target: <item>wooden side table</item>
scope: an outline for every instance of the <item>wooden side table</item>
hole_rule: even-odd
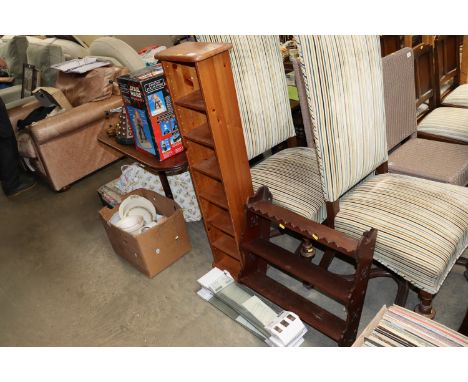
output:
[[[103,144],[113,149],[118,151],[128,157],[133,159],[147,167],[149,171],[158,175],[162,184],[163,189],[167,197],[173,199],[173,195],[168,182],[167,175],[170,174],[176,174],[181,173],[187,170],[188,166],[187,158],[185,152],[180,153],[163,161],[159,161],[154,157],[140,152],[132,145],[123,145],[116,142],[115,138],[109,137],[105,131],[102,131],[98,136],[98,141]]]

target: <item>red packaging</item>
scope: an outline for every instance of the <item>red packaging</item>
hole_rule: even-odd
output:
[[[161,161],[183,151],[184,150],[176,118],[173,109],[172,103],[163,73],[162,68],[159,66],[142,69],[138,71],[122,76],[117,79],[123,100],[127,113],[128,120],[132,127],[135,139],[135,145],[138,150],[155,156]]]

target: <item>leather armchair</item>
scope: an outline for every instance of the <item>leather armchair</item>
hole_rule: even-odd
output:
[[[44,119],[17,133],[17,138],[19,143],[20,153],[27,163],[46,178],[55,191],[60,191],[72,183],[114,161],[123,156],[117,152],[98,144],[97,135],[107,126],[118,122],[118,113],[108,114],[109,110],[122,105],[121,97],[114,95],[104,100],[93,102],[88,102]],[[33,110],[39,106],[37,101],[32,102],[9,110],[10,121],[16,129],[18,119],[23,119]]]

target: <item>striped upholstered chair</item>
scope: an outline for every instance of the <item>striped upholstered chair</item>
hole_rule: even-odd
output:
[[[387,143],[389,153],[388,164],[389,172],[419,177],[431,180],[463,186],[468,185],[468,145],[463,145],[418,138],[413,136],[417,131],[415,97],[414,63],[412,48],[404,48],[382,59],[384,85]]]
[[[328,224],[353,237],[357,237],[370,228],[378,229],[374,259],[419,289],[420,303],[417,308],[420,313],[430,316],[434,315],[432,300],[457,259],[468,245],[468,188],[461,187],[398,174],[386,173],[387,154],[382,66],[378,36],[297,36],[305,80],[324,195],[327,204]],[[368,177],[376,170],[377,175]]]
[[[433,49],[431,45],[425,44],[421,44],[414,48],[416,89],[416,99],[418,110],[418,137],[434,140],[444,141],[453,143],[468,144],[468,109],[459,107],[451,107],[447,104],[439,106],[437,101],[439,92],[437,78],[434,74]]]
[[[246,147],[249,161],[295,135],[282,57],[279,48],[280,44],[278,36],[245,36],[205,35],[197,36],[197,40],[204,42],[220,42],[231,43],[233,47],[230,52],[233,73],[243,128]],[[326,216],[325,204],[321,190],[320,179],[315,150],[307,147],[291,147],[275,153],[251,168],[251,176],[255,193],[262,185],[267,186],[272,194],[275,203],[317,222],[322,222]]]

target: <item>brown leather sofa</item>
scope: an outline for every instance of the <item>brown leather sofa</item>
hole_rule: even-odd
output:
[[[46,178],[55,191],[60,191],[72,183],[114,161],[119,159],[122,155],[98,143],[97,137],[100,132],[111,124],[118,123],[118,113],[113,113],[109,115],[108,111],[122,105],[121,97],[117,95],[111,95],[109,98],[99,101],[85,103],[68,109],[33,124],[17,134],[20,150],[20,154],[28,165]],[[9,110],[10,121],[16,129],[18,119],[23,119],[33,110],[39,106],[37,101],[32,102]]]

